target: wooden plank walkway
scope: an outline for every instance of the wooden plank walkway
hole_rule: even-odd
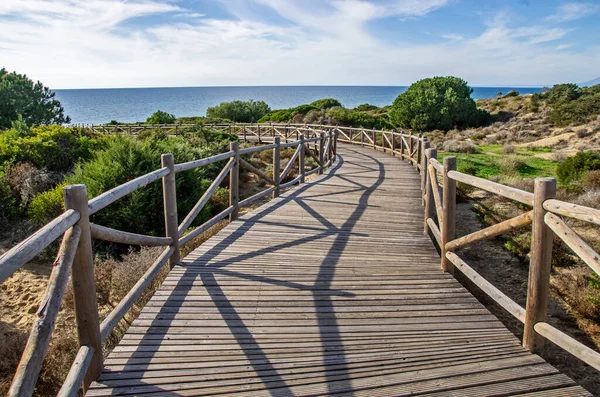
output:
[[[591,395],[542,360],[521,347],[518,340],[453,277],[439,270],[440,258],[429,238],[423,235],[423,212],[420,201],[419,177],[411,166],[387,155],[354,146],[339,145],[340,161],[326,174],[287,193],[234,222],[189,255],[170,275],[107,359],[103,375],[87,393],[92,396],[110,395],[313,396],[317,395],[402,396],[407,395],[458,396],[526,395],[531,396],[586,396]]]

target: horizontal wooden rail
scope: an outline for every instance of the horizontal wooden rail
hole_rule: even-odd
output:
[[[299,183],[302,177],[301,175],[292,180],[280,185],[280,189],[283,189],[294,185],[297,183]]]
[[[464,183],[515,201],[531,206],[533,206],[533,193],[531,193],[494,182],[481,178],[465,174],[455,171],[449,171],[448,176],[453,180]]]
[[[190,211],[178,227],[178,232],[180,238],[188,227],[192,224],[194,220],[201,211],[233,167],[235,163],[235,161],[232,157],[229,161],[221,171],[219,174],[202,196],[199,200]]]
[[[187,234],[183,236],[179,239],[179,244],[181,246],[189,242],[215,224],[219,221],[225,218],[231,214],[234,210],[234,206],[229,206],[229,207],[198,227],[194,229]]]
[[[269,150],[274,148],[277,146],[274,144],[271,144],[267,145],[251,147],[244,148],[239,150],[239,154],[241,155],[245,155],[249,154],[266,150]]]
[[[154,171],[136,178],[128,182],[118,186],[108,191],[103,193],[89,201],[88,205],[89,209],[89,215],[91,215],[106,207],[114,202],[138,189],[162,178],[170,173],[170,170],[166,167]]]
[[[529,211],[521,215],[469,234],[451,241],[446,244],[446,250],[453,251],[455,250],[476,242],[488,239],[504,234],[508,232],[531,224],[533,217],[533,211]]]
[[[62,386],[57,395],[57,397],[76,397],[80,390],[86,373],[94,354],[94,348],[90,346],[84,345],[79,348],[79,349],[74,361]]]
[[[548,199],[543,204],[543,208],[546,210],[556,214],[566,216],[580,220],[594,223],[600,226],[600,210],[593,208],[583,206],[554,199]]]
[[[262,198],[270,194],[277,189],[273,186],[260,192],[239,202],[239,206],[242,207],[252,204],[253,202]]]
[[[145,246],[167,246],[173,243],[171,237],[160,237],[138,234],[114,229],[92,223],[90,223],[90,230],[92,238],[123,244]]]
[[[60,215],[38,230],[33,234],[9,250],[0,257],[0,283],[3,282],[17,270],[36,256],[70,228],[78,222],[80,215],[77,211],[70,209]]]
[[[600,275],[600,255],[591,247],[572,229],[558,216],[549,212],[545,214],[544,221],[556,235],[570,247],[596,274]]]
[[[101,340],[104,341],[107,337],[140,297],[146,288],[157,276],[174,251],[174,247],[168,247],[163,251],[123,299],[116,306],[100,325],[100,332]]]
[[[433,159],[433,158],[429,160],[429,164],[434,168],[436,172],[443,173],[444,171],[443,165],[436,159]]]
[[[466,276],[470,280],[497,303],[510,313],[516,318],[522,322],[525,322],[525,309],[523,308],[494,286],[482,277],[453,252],[447,252],[446,256],[454,265],[456,269],[460,270],[462,274]]]
[[[298,139],[297,141],[293,141],[284,143],[280,143],[280,148],[284,148],[295,147],[299,145],[300,143],[300,141]]]
[[[175,165],[175,172],[180,172],[192,169],[228,159],[234,156],[235,153],[233,151],[229,151],[224,153],[216,155],[206,158],[192,161]]]
[[[65,233],[58,255],[49,278],[47,288],[37,313],[37,317],[34,323],[25,348],[16,372],[9,392],[10,396],[32,395],[41,369],[67,284],[81,234],[81,228],[75,225]]]
[[[550,325],[545,322],[539,322],[534,325],[535,331],[542,336],[570,353],[594,368],[600,371],[600,353],[597,352],[591,349]]]

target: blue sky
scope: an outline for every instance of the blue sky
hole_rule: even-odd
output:
[[[437,75],[463,76],[473,86],[531,86],[570,82],[580,83],[600,77],[600,1],[520,0],[490,1],[454,0],[131,0],[1,0],[0,5],[0,65],[24,73],[55,88],[185,86],[254,85],[407,85],[421,78]]]

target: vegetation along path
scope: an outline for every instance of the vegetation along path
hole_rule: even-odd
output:
[[[234,221],[176,265],[119,344],[106,360],[104,372],[88,391],[87,395],[266,395],[285,396],[339,394],[366,395],[484,395],[579,396],[590,395],[535,354],[531,353],[482,305],[448,273],[440,271],[440,257],[429,237],[424,235],[420,177],[413,167],[401,160],[371,149],[339,144],[337,164],[322,175]]]

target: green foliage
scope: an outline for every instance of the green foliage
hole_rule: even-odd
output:
[[[165,111],[157,110],[157,111],[153,113],[150,117],[147,118],[146,123],[147,124],[174,124],[176,119],[174,115],[166,112]]]
[[[12,162],[21,162],[26,161],[31,163],[38,168],[46,168],[52,171],[67,172],[71,170],[77,161],[90,159],[95,151],[104,147],[106,138],[100,135],[81,128],[58,126],[60,125],[39,126],[31,129],[20,126],[16,123],[17,127],[0,133],[0,165]]]
[[[214,118],[227,119],[236,122],[246,122],[253,123],[258,121],[270,112],[269,106],[263,101],[253,101],[255,100],[243,101],[237,100],[230,102],[224,102],[216,106],[207,108],[207,117]]]
[[[582,90],[577,84],[569,83],[567,84],[559,84],[555,85],[549,90],[543,94],[544,98],[548,103],[552,104],[560,102],[570,101],[574,100],[578,98],[582,95]]]
[[[4,170],[0,166],[0,221],[6,222],[12,218],[17,212],[17,208],[16,201],[12,194],[11,189],[6,177]]]
[[[334,108],[327,111],[327,115],[341,125],[356,127],[362,127],[371,129],[392,128],[392,126],[387,119],[387,115],[372,115],[368,113],[344,108]]]
[[[293,117],[293,113],[292,109],[283,109],[281,110],[276,110],[271,113],[264,116],[258,121],[261,122],[266,122],[270,121],[275,122],[287,122]]]
[[[45,86],[39,81],[35,83],[25,75],[18,74],[15,72],[9,73],[4,67],[0,71],[0,129],[6,129],[11,127],[11,122],[19,119],[20,114],[23,121],[29,125],[40,124],[62,124],[70,122],[70,118],[64,114],[64,110],[59,101],[55,99],[55,93]]]
[[[491,117],[489,113],[476,107],[475,101],[471,97],[472,90],[463,79],[455,77],[435,77],[421,80],[411,85],[406,92],[399,95],[394,102],[390,115],[390,121],[403,128],[411,128],[418,131],[425,131],[437,129],[447,131],[454,128],[474,127],[483,125],[489,122]]]
[[[555,125],[560,126],[565,126],[574,123],[584,123],[600,114],[600,94],[593,95],[584,95],[575,100],[569,101],[562,101],[558,102],[553,105],[548,117],[548,120]]]
[[[509,92],[505,95],[504,94],[504,98],[514,97],[518,97],[519,96],[519,92],[515,90],[513,90]]]
[[[213,147],[203,147],[191,144],[189,140],[181,136],[169,137],[157,133],[140,140],[126,136],[115,136],[107,148],[90,161],[77,166],[73,174],[65,179],[65,184],[83,183],[87,185],[89,197],[94,197],[112,188],[137,177],[160,168],[160,154],[165,153],[173,153],[177,162],[185,162],[215,154]],[[164,226],[162,204],[162,187],[160,182],[155,182],[130,194],[92,216],[93,222],[121,230],[152,235],[164,235]],[[220,170],[221,164],[213,164],[177,174],[176,181],[178,200],[179,221],[187,214]],[[60,213],[62,206],[62,185],[54,189],[35,196],[29,208],[29,215],[40,224],[45,223]],[[210,217],[211,209],[208,204],[196,219],[195,224],[202,223]],[[226,146],[226,142],[221,142],[220,146]]]
[[[585,151],[577,153],[575,156],[568,157],[558,165],[556,173],[559,181],[564,184],[568,184],[582,179],[587,171],[594,170],[600,170],[600,153],[592,151]]]
[[[371,105],[367,103],[359,105],[353,110],[360,111],[371,111],[379,109],[377,106]]]
[[[309,105],[311,106],[318,109],[328,109],[334,107],[342,107],[342,104],[337,100],[333,98],[323,98],[325,99],[320,99],[313,102]]]

